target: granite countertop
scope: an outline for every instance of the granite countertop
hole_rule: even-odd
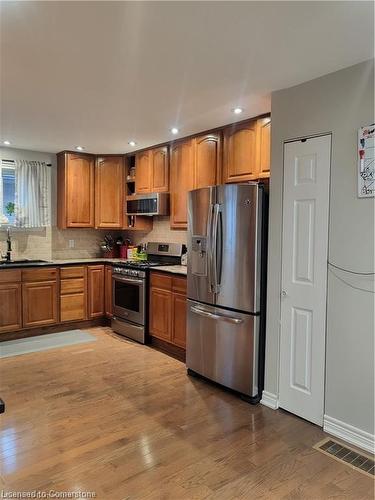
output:
[[[63,259],[56,259],[48,261],[38,262],[19,262],[16,260],[8,264],[0,264],[0,270],[5,269],[14,268],[35,267],[58,266],[70,265],[79,264],[102,263],[114,264],[120,262],[125,262],[127,259],[113,258],[108,258],[94,257],[92,258]]]
[[[93,258],[62,259],[58,259],[44,262],[19,262],[15,261],[9,264],[0,265],[0,270],[5,269],[17,268],[34,267],[59,266],[65,266],[79,264],[92,264],[96,263],[100,264],[114,264],[128,261],[127,259],[113,258],[105,258],[95,257]],[[186,266],[178,265],[172,265],[168,266],[156,266],[150,269],[161,271],[168,272],[176,274],[187,275],[187,270]]]
[[[166,272],[176,274],[187,275],[187,267],[182,265],[172,265],[168,266],[156,266],[151,268],[151,270],[154,270]]]

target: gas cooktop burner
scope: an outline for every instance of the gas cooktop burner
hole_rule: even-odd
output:
[[[146,268],[158,266],[166,265],[166,263],[153,261],[142,261],[132,260],[134,261],[130,261],[119,263],[119,265],[123,267],[142,268]]]

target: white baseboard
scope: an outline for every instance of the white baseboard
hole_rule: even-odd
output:
[[[274,410],[278,409],[278,399],[277,395],[268,392],[264,390],[263,390],[262,394],[262,398],[260,402],[262,404]]]
[[[374,435],[360,429],[351,425],[336,419],[327,415],[324,415],[323,424],[323,429],[324,431],[349,443],[367,451],[374,454],[374,450],[375,444]]]

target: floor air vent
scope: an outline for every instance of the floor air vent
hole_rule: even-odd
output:
[[[313,447],[328,456],[361,472],[371,477],[375,478],[374,465],[374,458],[369,455],[357,451],[330,438],[327,438],[317,444]]]

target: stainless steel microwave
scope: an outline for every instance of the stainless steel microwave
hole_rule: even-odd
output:
[[[126,211],[127,215],[141,215],[150,216],[165,215],[169,215],[169,193],[148,193],[146,194],[132,195],[127,197],[126,202]]]

